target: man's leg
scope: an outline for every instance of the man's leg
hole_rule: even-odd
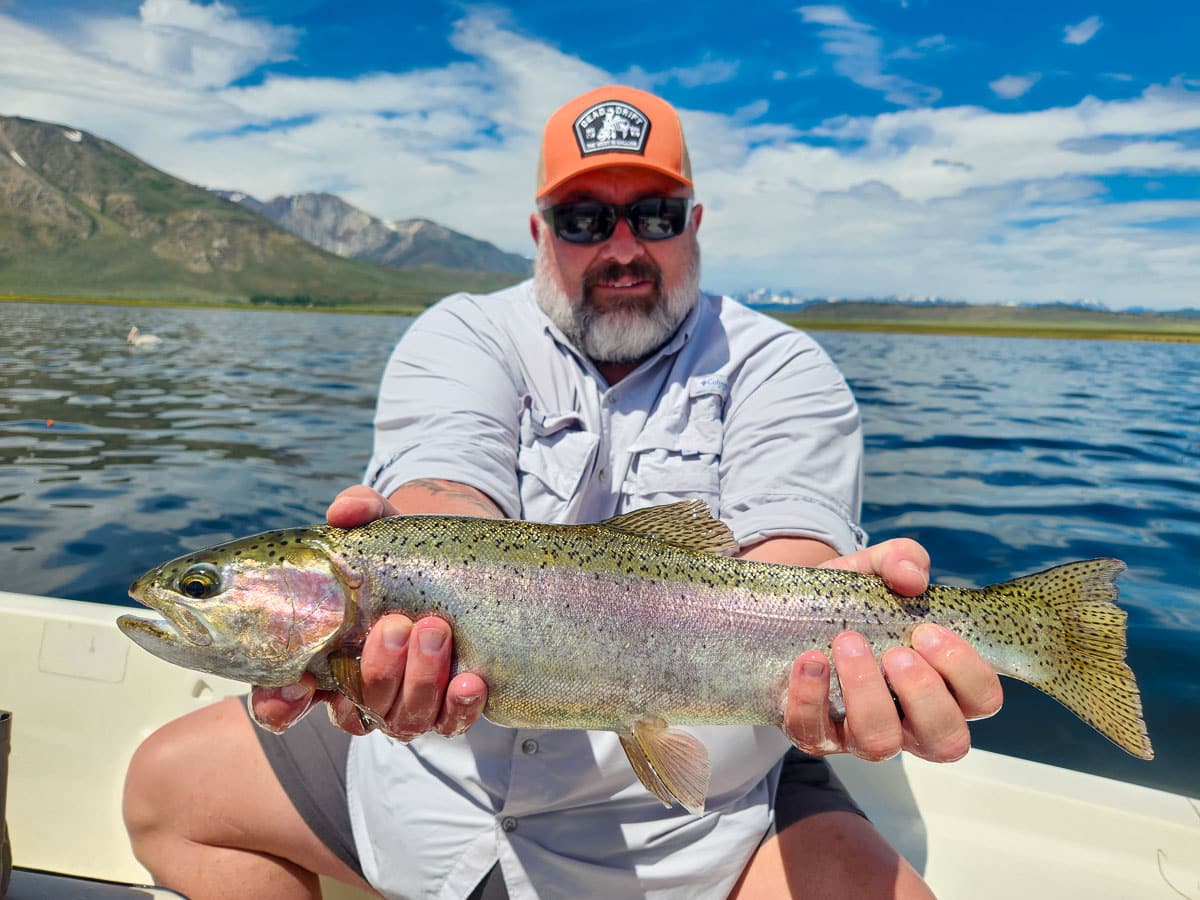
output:
[[[150,870],[157,883],[195,898],[261,898],[267,900],[320,897],[318,875],[326,875],[370,890],[366,882],[305,823],[276,777],[240,700],[231,698],[203,708],[161,727],[139,747],[132,760],[125,784],[124,813],[136,857]]]
[[[744,871],[731,896],[744,900],[790,897],[811,900],[857,898],[868,900],[932,898],[933,894],[912,866],[891,847],[868,821],[851,812],[825,812],[803,819],[771,837],[759,847]]]
[[[789,897],[810,900],[857,898],[864,900],[928,900],[934,896],[911,865],[893,849],[859,810],[825,762],[794,750],[786,756],[775,798],[775,822],[772,831],[752,856],[731,896],[743,900]]]

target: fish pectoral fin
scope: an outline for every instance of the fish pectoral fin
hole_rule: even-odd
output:
[[[628,732],[619,734],[620,741],[635,772],[644,786],[668,807],[675,801],[695,815],[703,814],[710,777],[710,765],[707,749],[701,741],[689,732],[669,727],[662,718],[648,717],[634,722]]]
[[[340,693],[353,703],[358,712],[359,722],[365,732],[377,728],[388,731],[385,721],[376,713],[365,705],[361,679],[361,660],[357,657],[340,650],[329,654],[328,661],[330,673]]]
[[[328,655],[328,662],[330,673],[340,692],[356,705],[364,704],[361,676],[361,662],[359,658],[343,651],[339,650]]]

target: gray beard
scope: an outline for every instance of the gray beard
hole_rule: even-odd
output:
[[[613,364],[630,364],[646,358],[668,342],[698,300],[700,276],[699,249],[694,235],[684,236],[693,242],[692,260],[679,285],[663,290],[649,309],[638,307],[600,309],[595,306],[585,288],[581,287],[578,298],[572,298],[557,284],[544,245],[539,243],[535,256],[534,291],[537,304],[578,350],[595,362]]]

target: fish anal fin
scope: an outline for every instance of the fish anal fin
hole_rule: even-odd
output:
[[[668,543],[693,551],[718,555],[737,550],[739,546],[728,526],[713,516],[706,502],[698,499],[650,507],[622,514],[599,523],[604,527]]]
[[[654,794],[667,805],[673,800],[695,815],[703,814],[710,777],[709,753],[703,743],[690,732],[669,727],[665,721],[657,717],[646,717],[633,722],[628,735],[621,735],[622,745],[642,783]]]

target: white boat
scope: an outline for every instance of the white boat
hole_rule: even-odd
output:
[[[974,749],[962,762],[939,766],[905,755],[882,765],[835,757],[833,765],[877,826],[925,877],[937,895],[944,898],[1136,900],[1200,898],[1200,801],[1179,795]],[[131,855],[120,814],[123,773],[136,746],[160,724],[218,698],[245,692],[245,685],[171,666],[134,646],[114,626],[121,607],[0,592],[0,707],[13,713],[7,813],[16,867],[130,883],[148,883],[149,875]],[[366,895],[329,881],[324,896],[346,900]]]

